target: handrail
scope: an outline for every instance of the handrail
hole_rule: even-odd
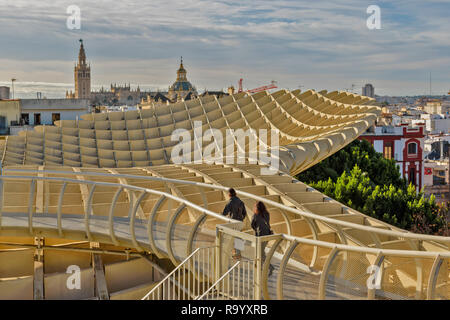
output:
[[[200,300],[202,299],[215,287],[226,277],[242,262],[240,261],[238,261],[213,284],[213,285],[200,296],[195,299],[196,300]]]
[[[174,200],[200,212],[229,223],[232,224],[238,223],[238,221],[228,218],[192,203],[185,199],[180,198],[171,194],[160,191],[142,187],[118,183],[73,179],[60,177],[22,176],[0,176],[0,184],[3,185],[5,180],[31,180],[31,186],[35,185],[37,181],[50,181],[63,182],[61,189],[69,183],[91,185],[92,186],[87,205],[84,219],[89,219],[91,212],[93,191],[95,186],[105,186],[117,188],[119,190],[127,189],[140,192],[154,194]],[[315,246],[319,246],[335,250],[362,253],[378,255],[417,258],[428,258],[435,259],[438,254],[440,259],[446,259],[450,258],[450,252],[445,252],[406,250],[384,249],[333,243],[319,240],[313,240],[285,234],[279,234],[259,238],[259,241],[265,241],[277,239],[281,239],[292,242]],[[198,252],[199,249],[197,249],[180,263],[184,267],[189,258]],[[28,210],[28,214],[33,213],[33,203],[29,201]],[[128,216],[131,226],[131,221],[135,214],[136,210],[131,210],[132,214]],[[58,231],[63,231],[61,221],[57,224]],[[290,259],[290,254],[288,251],[283,260],[286,261]],[[61,211],[57,211],[56,218],[61,220]],[[58,203],[59,208],[62,204],[61,191]],[[29,224],[30,232],[33,233],[32,220]],[[219,227],[222,228],[227,228],[226,224]],[[179,266],[176,269],[178,273],[181,267]],[[247,237],[252,237],[251,235],[243,234]],[[136,209],[137,203],[132,209]],[[32,187],[30,193],[34,192]],[[239,231],[231,230],[235,233]],[[89,220],[87,220],[88,225],[89,227]],[[85,232],[89,232],[88,228]]]
[[[187,261],[191,259],[201,248],[197,248],[187,257],[174,269],[162,280],[159,282],[157,286],[156,286],[144,296],[141,300],[148,300],[148,299],[152,293],[156,291],[161,285],[173,275],[174,275],[176,271],[183,267]],[[189,291],[187,295],[192,296],[192,295]],[[185,289],[186,288],[182,288],[183,292]]]
[[[413,257],[434,258],[438,254],[444,258],[450,258],[450,252],[425,251],[409,250],[387,249],[356,246],[327,242],[319,240],[314,240],[283,234],[279,235],[285,240],[291,241],[295,241],[301,243],[311,245],[315,245],[325,247],[330,249],[337,248],[338,250],[342,250],[354,252],[372,254],[376,254],[381,253],[385,255],[392,255],[400,257]],[[261,238],[262,242],[264,239],[262,236]]]
[[[88,199],[84,205],[83,211],[85,236],[91,241],[93,241],[93,235],[90,229],[91,225],[90,220],[92,212],[92,204],[93,192],[96,186],[103,186],[115,188],[119,190],[124,189],[145,194],[150,194],[159,196],[159,198],[173,200],[178,203],[183,207],[217,220],[223,223],[236,223],[237,221],[202,207],[183,198],[164,192],[147,188],[119,183],[103,182],[56,177],[28,176],[0,176],[1,186],[5,180],[31,180],[32,185],[37,181],[52,181],[61,183],[63,185],[69,183],[81,185],[91,185]],[[150,247],[155,254],[159,255],[168,256],[176,266],[179,262],[178,258],[174,254],[174,248],[172,248],[171,239],[166,237],[166,250],[160,252],[156,246],[152,228],[153,228],[155,216],[159,207],[155,206],[147,221],[147,234]],[[128,219],[130,235],[130,239],[137,250],[144,250],[140,243],[137,241],[134,228],[136,218],[134,216],[137,208],[138,202],[144,198],[141,194],[136,205],[131,201]],[[118,241],[115,235],[113,214],[114,210],[113,205],[115,204],[114,199],[110,206],[108,219],[109,231],[109,236],[113,244],[118,245]],[[31,236],[33,233],[33,204],[30,200],[28,206],[28,230]],[[61,217],[61,211],[55,215],[57,221],[58,233],[62,237],[62,222],[59,218]],[[169,218],[167,222],[167,227],[171,229],[175,221]],[[189,242],[190,246],[186,248],[188,254],[192,251],[192,242]],[[32,193],[34,189],[32,187],[29,198],[32,199]],[[198,232],[199,225],[196,225],[197,229],[191,231]],[[2,202],[3,200],[3,193],[0,196]],[[161,205],[160,201],[157,205]]]
[[[70,183],[112,187],[120,188],[124,188],[135,191],[139,191],[166,197],[184,204],[189,207],[196,210],[218,219],[231,223],[238,221],[219,214],[199,206],[191,202],[168,193],[152,189],[119,183],[101,182],[85,180],[81,180],[65,178],[53,177],[26,176],[0,176],[0,180],[11,180],[15,179],[22,180],[35,180],[54,181]]]
[[[371,248],[370,247],[354,246],[346,244],[341,244],[319,240],[309,239],[280,233],[271,235],[258,237],[261,243],[279,239],[280,238],[287,241],[296,242],[308,245],[316,245],[332,249],[335,247],[340,250],[345,250],[354,252],[375,254],[382,253],[388,255],[396,255],[404,257],[415,257],[419,256],[427,258],[433,258],[438,254],[444,258],[450,258],[450,252],[432,251],[407,250],[395,249]],[[226,224],[218,226],[220,230],[225,230],[226,233],[232,236],[237,237],[249,241],[255,241],[256,236],[238,231],[231,227],[235,225],[235,223],[228,225]]]
[[[247,192],[236,190],[239,195],[248,197],[255,200],[264,202],[272,206],[295,214],[301,216],[343,227],[353,228],[364,231],[372,232],[378,234],[387,235],[402,238],[430,241],[435,241],[450,244],[450,237],[418,234],[405,231],[404,232],[391,230],[386,230],[374,227],[362,225],[350,222],[332,219],[312,213],[289,207],[274,201]],[[171,183],[190,185],[224,191],[228,191],[227,187],[220,186],[204,183],[169,178],[146,176],[139,176],[124,174],[111,174],[96,172],[72,172],[53,170],[38,170],[24,169],[4,168],[3,172],[17,172],[40,173],[60,174],[111,177],[147,180],[161,181]],[[12,176],[4,176],[7,177],[14,177]],[[18,176],[23,178],[25,176]]]
[[[151,298],[155,299],[155,293],[158,298],[161,294],[163,297],[167,294],[166,298],[173,299],[176,297],[175,287],[178,287],[178,296],[184,298],[193,299],[200,294],[201,291],[207,289],[205,279],[209,282],[209,277],[214,275],[214,259],[211,264],[210,258],[215,258],[215,246],[211,246],[207,247],[200,247],[196,249],[151,290],[140,300],[150,300]],[[184,278],[181,284],[180,277],[185,275],[187,271],[188,279]],[[173,283],[172,291],[167,282]],[[176,276],[178,276],[178,281],[176,281]],[[208,261],[204,261],[206,257]],[[202,266],[204,270],[200,270]],[[197,295],[195,293],[197,289]]]
[[[184,204],[187,206],[213,217],[229,223],[239,223],[239,221],[220,215],[186,200],[170,194],[161,191],[135,186],[118,183],[102,182],[53,177],[23,176],[0,176],[0,181],[17,179],[24,180],[37,180],[56,181],[68,183],[83,184],[87,184],[101,186],[107,186],[121,188],[126,188],[131,190],[147,192],[148,193],[167,197]],[[285,234],[280,234],[285,240],[296,241],[306,244],[315,245],[321,245],[328,248],[336,247],[339,249],[357,252],[376,253],[382,252],[386,253],[399,254],[406,257],[409,256],[415,256],[414,253],[424,257],[432,257],[439,253],[443,258],[450,257],[450,253],[426,251],[402,250],[386,249],[363,247],[332,243],[319,240],[313,240],[294,236]],[[264,241],[265,237],[261,237],[261,241]],[[273,238],[275,236],[268,236],[269,238]],[[234,229],[233,232],[237,232]]]
[[[218,225],[218,231],[234,238],[238,238],[255,243],[267,243],[270,241],[275,241],[269,253],[266,257],[262,269],[262,277],[261,282],[264,295],[264,299],[270,299],[268,288],[268,270],[275,252],[283,240],[287,242],[288,249],[283,251],[281,256],[276,257],[280,262],[276,284],[277,299],[283,299],[283,281],[286,271],[286,267],[292,263],[292,267],[297,269],[320,277],[319,290],[318,299],[324,299],[329,268],[334,263],[334,259],[338,253],[343,253],[343,266],[340,275],[333,276],[341,279],[343,285],[350,280],[345,280],[345,271],[347,268],[346,264],[349,263],[346,256],[351,252],[376,257],[375,265],[382,269],[380,265],[381,262],[395,258],[409,258],[416,262],[416,269],[420,259],[427,259],[431,262],[435,261],[428,277],[428,282],[431,286],[427,292],[427,299],[433,299],[434,295],[434,290],[437,285],[436,281],[440,268],[440,262],[450,258],[450,252],[445,252],[389,249],[373,248],[343,244],[339,244],[318,240],[309,239],[283,234],[277,234],[258,237],[250,235],[234,229],[232,225]],[[317,269],[313,269],[304,264],[300,257],[300,261],[292,256],[294,252],[299,245],[308,245],[330,249],[332,253],[327,253],[328,257],[324,265]],[[422,278],[422,272],[420,268],[417,271],[416,287],[415,292],[421,292]],[[374,291],[369,287],[366,295],[370,299],[374,299]],[[365,274],[365,267],[360,271]],[[389,287],[386,292],[389,294]]]

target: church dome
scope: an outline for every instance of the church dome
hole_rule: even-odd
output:
[[[194,86],[187,80],[187,72],[183,65],[183,59],[181,58],[180,66],[178,70],[177,71],[177,79],[169,89],[174,92],[182,92],[186,95],[189,92],[194,92],[196,95],[196,90]]]
[[[173,90],[176,91],[188,91],[195,90],[191,83],[188,81],[179,81],[177,80],[172,86]]]

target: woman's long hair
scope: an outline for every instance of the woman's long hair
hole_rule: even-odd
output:
[[[269,215],[268,211],[267,211],[266,207],[263,202],[259,201],[258,201],[256,205],[257,212],[256,213],[263,216]]]

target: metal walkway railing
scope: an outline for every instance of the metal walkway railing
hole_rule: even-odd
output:
[[[238,261],[227,271],[211,286],[200,296],[195,299],[197,300],[252,300],[254,291],[253,288],[253,280],[251,274],[253,261],[245,260],[247,261]]]
[[[196,249],[183,261],[148,293],[141,300],[190,300],[195,298],[207,290],[215,275],[215,267],[216,255],[215,247],[204,247]]]
[[[161,257],[169,257],[177,266],[197,248],[216,245],[220,262],[215,269],[215,277],[202,282],[206,290],[230,269],[228,262],[224,260],[228,253],[228,241],[239,239],[246,241],[243,252],[252,252],[257,271],[253,276],[253,282],[257,288],[254,298],[258,299],[261,290],[264,298],[356,298],[406,298],[449,299],[450,280],[449,276],[450,252],[443,252],[373,248],[334,243],[282,234],[259,238],[237,230],[233,227],[237,222],[167,192],[123,184],[53,177],[27,176],[0,176],[0,235],[57,237],[93,241],[135,248],[139,251],[149,251]],[[445,238],[382,230],[378,230],[414,240],[430,240],[439,239],[444,243],[449,239]],[[53,190],[52,200],[56,194],[57,204],[39,212],[40,202],[49,190]],[[377,270],[374,285],[368,285],[368,268]],[[274,277],[268,277],[269,263],[275,265]],[[71,200],[75,192],[82,195],[83,202]],[[130,199],[124,203],[119,198],[126,192]],[[263,262],[263,244],[267,244],[266,258]],[[371,231],[376,228],[360,226],[362,230]],[[308,212],[298,214],[317,218]],[[300,212],[292,208],[286,207],[293,212]],[[110,203],[109,208],[104,205],[105,201]],[[205,188],[216,188],[206,184]],[[103,199],[98,206],[97,199]],[[199,295],[200,289],[193,294]],[[138,216],[139,208],[143,211]]]
[[[286,213],[292,214],[306,220],[311,227],[311,231],[317,238],[317,226],[316,222],[322,222],[336,229],[341,237],[342,243],[346,243],[350,241],[342,230],[346,228],[352,228],[364,232],[368,232],[376,236],[387,236],[414,241],[431,241],[441,244],[445,247],[450,246],[450,237],[446,237],[413,233],[406,231],[399,231],[358,224],[356,223],[339,220],[316,214],[298,208],[294,208],[263,197],[247,192],[237,190],[239,196],[251,199],[257,201],[261,201],[270,206],[281,210]],[[208,207],[208,203],[207,198],[204,193],[205,189],[220,190],[218,191],[228,192],[228,188],[223,186],[192,181],[161,177],[151,176],[141,176],[125,174],[107,174],[99,172],[90,172],[86,171],[80,172],[76,172],[56,170],[35,170],[8,168],[3,168],[3,174],[11,173],[32,174],[46,174],[70,176],[114,178],[136,179],[146,181],[158,181],[167,184],[177,184],[196,187],[201,194],[204,201],[204,207]],[[287,220],[287,234],[292,235],[292,227]],[[29,179],[38,177],[27,176]],[[4,177],[12,177],[7,175]]]

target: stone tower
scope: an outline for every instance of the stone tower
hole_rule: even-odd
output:
[[[90,66],[86,62],[86,56],[83,44],[83,40],[80,38],[80,48],[78,58],[78,62],[74,69],[75,87],[75,99],[90,99],[91,87]]]
[[[177,71],[177,81],[187,81],[187,73],[185,69],[184,68],[183,63],[183,59],[181,56],[180,66],[178,70]]]

